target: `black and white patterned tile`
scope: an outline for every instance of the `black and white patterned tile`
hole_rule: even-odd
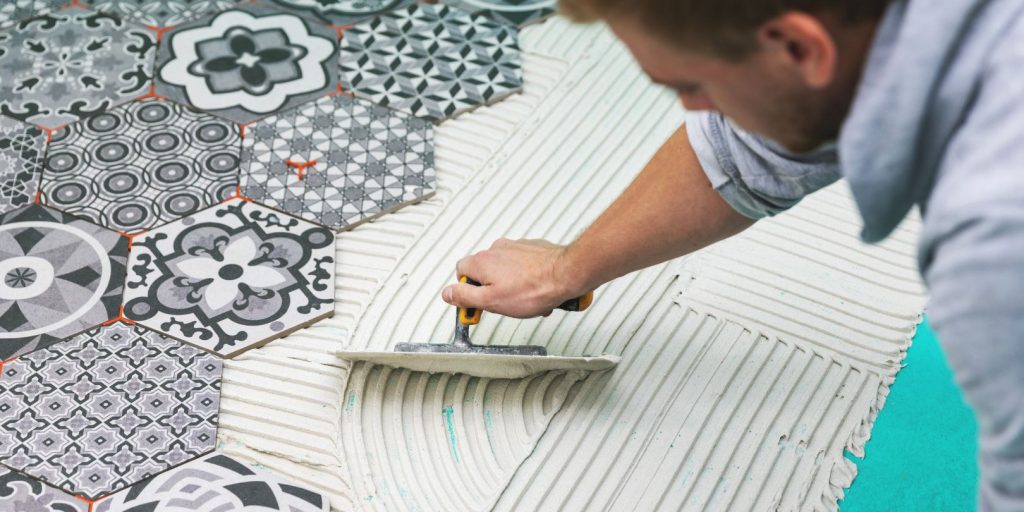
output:
[[[8,211],[32,204],[35,200],[42,174],[42,166],[46,145],[46,135],[37,127],[0,116],[0,214]]]
[[[213,16],[175,27],[164,38],[157,58],[156,71],[156,92],[171,99],[243,124],[320,97],[337,89],[337,33],[324,24],[305,17],[254,5],[247,5],[224,11]]]
[[[23,20],[33,17],[50,13],[57,9],[71,3],[67,0],[3,0],[0,4],[0,30],[8,28]]]
[[[141,26],[129,23],[114,15],[75,7],[22,21],[0,35],[0,114],[51,129],[94,115],[147,93],[151,84],[152,66],[157,44],[155,34]]]
[[[121,302],[129,240],[114,232],[89,222],[40,205],[33,205],[0,215],[0,361],[48,346],[117,316]]]
[[[128,490],[98,502],[95,507],[94,512],[108,512],[177,510],[197,512],[328,512],[331,504],[323,494],[285,482],[265,469],[259,470],[217,451],[180,467],[135,485]]]
[[[403,9],[385,13],[371,20],[355,24],[344,32],[339,55],[342,88],[370,101],[417,116],[440,120],[500,99],[522,89],[522,74],[518,44],[518,31],[515,27],[497,22],[485,16],[468,13],[446,5],[416,4]]]
[[[11,512],[90,512],[88,502],[47,485],[36,479],[14,471],[0,467],[0,510]]]
[[[127,20],[147,26],[160,29],[181,24],[234,6],[240,0],[84,0],[96,11],[113,13]]]
[[[4,411],[0,432],[0,463],[39,479],[68,492],[94,500],[211,451],[215,444],[222,364],[217,357],[140,327],[117,323],[83,333],[69,340],[32,353],[4,365],[0,388],[0,410]]]
[[[130,259],[124,310],[127,317],[141,324],[226,357],[231,357],[333,314],[334,278],[334,234],[330,230],[246,201],[234,199],[135,237]]]
[[[557,0],[443,0],[443,3],[462,9],[468,12],[485,15],[502,22],[520,27],[543,20],[556,12]]]
[[[382,13],[407,6],[411,4],[416,0],[267,0],[283,8],[313,15],[328,23],[341,27],[365,20]]]
[[[68,126],[54,133],[46,157],[42,185],[42,202],[63,211],[87,218],[112,229],[129,233],[152,228],[196,212],[226,199],[235,193],[238,181],[240,130],[236,124],[158,98],[132,103]]]
[[[249,129],[243,144],[240,186],[243,195],[258,202],[334,229],[344,229],[432,194],[435,186],[433,126],[431,122],[358,99],[336,95],[255,123]]]

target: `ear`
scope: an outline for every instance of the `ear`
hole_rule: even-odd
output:
[[[832,34],[822,20],[812,15],[797,11],[789,11],[763,23],[758,31],[757,38],[761,47],[772,51],[783,64],[796,70],[808,86],[815,88],[827,87],[833,80],[837,65],[837,46]]]

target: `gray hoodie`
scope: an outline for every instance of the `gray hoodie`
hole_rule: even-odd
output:
[[[897,0],[890,6],[878,29],[851,111],[842,127],[838,142],[798,156],[763,138],[742,131],[717,113],[695,112],[688,115],[687,130],[696,153],[712,184],[739,213],[755,218],[778,214],[810,193],[844,176],[848,181],[864,221],[862,239],[873,243],[886,237],[915,205],[922,209],[923,229],[919,247],[919,266],[932,295],[928,313],[960,385],[979,422],[979,510],[1024,510],[1024,0]]]

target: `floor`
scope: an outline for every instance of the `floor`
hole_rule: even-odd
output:
[[[976,454],[977,450],[975,418],[961,397],[934,333],[925,321],[920,327],[905,361],[906,366],[901,372],[875,425],[863,459],[854,459],[858,468],[858,476],[839,507],[843,512],[924,511],[973,510],[977,477]]]

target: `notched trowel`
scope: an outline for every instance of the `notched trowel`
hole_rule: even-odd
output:
[[[337,353],[338,357],[350,361],[361,361],[433,373],[460,373],[489,378],[520,378],[547,371],[564,370],[600,371],[614,367],[620,360],[619,356],[574,357],[548,356],[545,346],[530,345],[524,346],[493,346],[472,344],[470,337],[470,326],[478,324],[483,311],[473,308],[456,308],[456,325],[454,337],[450,343],[398,343],[393,352],[370,352],[346,351]],[[589,307],[593,299],[593,292],[565,302],[557,308],[567,311],[583,311]],[[475,281],[462,277],[461,282],[479,286]]]

